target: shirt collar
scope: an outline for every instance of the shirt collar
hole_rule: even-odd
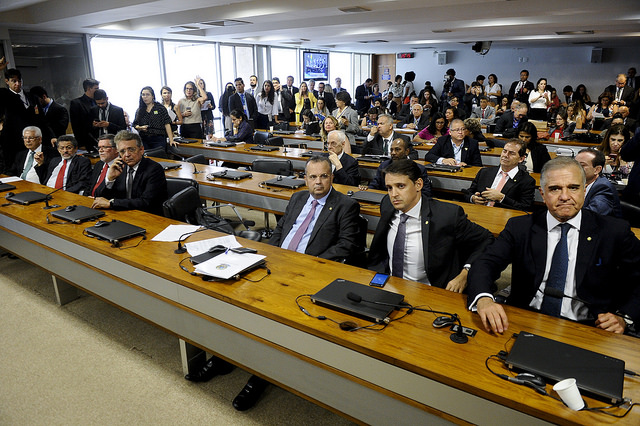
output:
[[[511,178],[513,180],[518,172],[520,167],[516,166],[508,172],[507,173],[510,179]],[[502,167],[500,167],[500,171],[503,171]]]
[[[563,222],[559,222],[556,218],[553,217],[549,211],[547,211],[546,220],[547,218],[547,230],[550,231]],[[564,223],[568,223],[578,230],[580,230],[581,218],[582,213],[580,210],[577,215],[572,218]]]
[[[327,194],[321,198],[319,199],[317,199],[317,201],[320,206],[324,206],[326,202],[328,197],[333,189],[332,186],[331,188]],[[308,199],[307,202],[309,203],[314,199],[312,195],[310,194]]]
[[[420,198],[414,207],[412,208],[407,212],[405,214],[412,218],[420,220],[422,196]],[[396,211],[396,212],[398,216],[403,213],[399,210]]]

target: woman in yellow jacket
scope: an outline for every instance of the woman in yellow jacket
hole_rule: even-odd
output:
[[[299,92],[295,94],[295,99],[296,105],[295,109],[296,117],[296,122],[301,122],[300,112],[305,109],[313,109],[316,105],[317,101],[313,93],[309,91],[306,82],[302,82],[299,88]]]

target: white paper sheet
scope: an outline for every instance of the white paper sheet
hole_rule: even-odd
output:
[[[217,245],[221,245],[228,248],[233,248],[242,247],[240,243],[237,242],[235,236],[231,235],[220,237],[199,241],[186,243],[185,246],[188,252],[191,256],[196,256],[201,254],[207,251],[212,247]]]
[[[177,242],[181,236],[188,233],[193,232],[201,227],[198,225],[170,225],[162,231],[154,237],[153,237],[151,241]]]
[[[205,275],[212,276],[217,278],[228,279],[257,263],[266,257],[265,255],[249,254],[239,254],[229,251],[229,252],[221,254],[210,259],[205,262],[198,264],[195,268],[195,272]]]

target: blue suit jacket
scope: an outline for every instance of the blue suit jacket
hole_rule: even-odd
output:
[[[380,164],[380,165],[376,171],[376,175],[373,180],[370,181],[368,187],[372,189],[376,189],[385,191],[387,190],[385,182],[383,175],[383,171],[393,162],[389,159]],[[431,197],[431,183],[428,177],[427,171],[425,167],[418,163],[417,164],[421,171],[421,177],[423,180],[423,187],[421,191],[422,194],[427,197]]]
[[[621,218],[622,216],[619,197],[615,186],[606,178],[600,175],[594,182],[585,197],[583,208],[602,215],[607,215]]]
[[[451,135],[444,135],[439,138],[434,146],[425,156],[425,160],[432,163],[436,163],[440,157],[447,158],[454,158],[454,152],[451,143]],[[476,140],[465,137],[462,146],[461,161],[468,165],[481,167],[483,166],[478,144]]]

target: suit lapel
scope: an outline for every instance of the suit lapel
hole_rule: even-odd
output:
[[[300,193],[304,193],[306,195],[302,196],[296,197],[294,205],[292,207],[290,218],[287,223],[283,224],[283,241],[290,232],[295,222],[303,208],[309,195],[308,190]]]
[[[590,263],[595,262],[596,267],[601,263],[601,259],[593,259],[596,247],[598,246],[598,240],[600,232],[597,228],[596,223],[592,219],[587,212],[583,211],[582,213],[581,228],[579,234],[579,239],[577,253],[575,273],[576,289],[578,289],[584,278],[585,273]]]
[[[421,216],[422,240],[424,259],[427,270],[427,276],[429,276],[429,266],[433,264],[433,262],[429,262],[429,234],[430,224],[432,213],[430,209],[430,205],[428,199],[424,196],[422,197]]]
[[[534,270],[536,271],[535,282],[536,288],[538,288],[543,278],[546,264],[547,244],[547,236],[546,213],[544,214],[539,214],[534,220],[531,232],[532,235],[531,240],[531,246],[529,249],[532,254],[534,265]]]
[[[324,206],[315,224],[310,237],[309,242],[313,241],[316,236],[321,229],[324,223],[328,218],[332,214],[336,204],[336,198],[337,198],[335,189],[331,189],[330,195],[328,196]]]

